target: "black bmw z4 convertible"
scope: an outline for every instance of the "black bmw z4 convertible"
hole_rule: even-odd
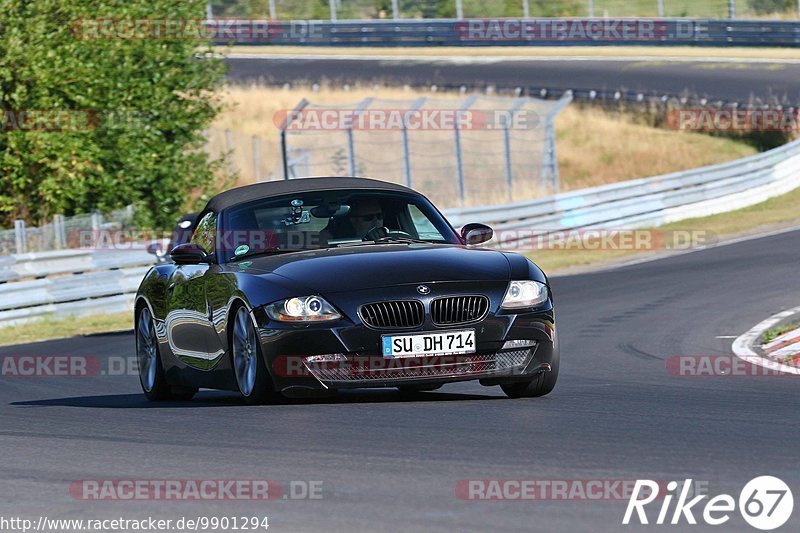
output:
[[[493,239],[492,229],[482,224],[469,224],[457,232],[425,196],[403,186],[362,178],[308,178],[238,187],[215,196],[198,216],[190,241],[170,251],[172,262],[155,265],[144,278],[135,298],[136,346],[141,387],[149,400],[187,400],[201,388],[237,391],[247,403],[262,403],[289,397],[332,394],[343,388],[396,387],[403,391],[428,391],[452,382],[475,380],[486,386],[499,385],[509,397],[540,397],[553,391],[559,371],[559,350],[552,294],[545,274],[523,255],[474,246]]]

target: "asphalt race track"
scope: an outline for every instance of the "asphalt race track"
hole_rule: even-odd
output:
[[[800,470],[797,458],[797,384],[794,377],[677,377],[666,372],[666,360],[673,355],[729,355],[731,339],[771,314],[799,304],[797,274],[800,263],[800,230],[608,271],[553,279],[562,344],[562,375],[555,393],[543,399],[507,400],[498,388],[484,388],[476,383],[456,384],[404,399],[395,390],[350,392],[339,399],[255,407],[240,406],[231,393],[201,392],[193,402],[157,405],[145,403],[135,376],[50,378],[0,377],[0,435],[4,460],[0,468],[0,514],[34,518],[41,516],[68,518],[268,515],[273,531],[460,531],[609,531],[655,529],[620,525],[626,505],[625,501],[466,501],[456,497],[456,482],[469,479],[608,480],[703,480],[711,493],[737,496],[746,482],[759,475],[776,475],[800,492]],[[91,502],[74,499],[69,492],[70,482],[88,479],[212,479],[322,480],[322,500],[252,502]],[[133,336],[128,333],[88,337],[5,348],[0,355],[87,355],[101,359],[133,354]],[[668,531],[753,531],[736,512],[725,526],[673,526]],[[797,530],[797,513],[784,530]]]
[[[609,91],[628,91],[653,96],[683,96],[746,103],[776,103],[796,105],[800,102],[800,63],[746,62],[705,60],[672,62],[663,60],[607,60],[595,58],[580,60],[557,58],[534,60],[481,60],[475,64],[465,60],[457,61],[374,59],[269,58],[254,56],[227,59],[229,81],[241,82],[285,83],[290,82],[378,83],[422,85],[464,85],[472,87],[476,79],[501,88],[532,87],[562,89]]]

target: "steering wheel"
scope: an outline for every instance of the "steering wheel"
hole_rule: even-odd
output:
[[[372,228],[366,233],[362,239],[364,241],[374,241],[388,236],[389,232],[388,228],[381,226],[377,226]]]
[[[380,225],[369,230],[363,238],[364,241],[374,241],[391,236],[394,237],[413,239],[412,235],[404,231],[398,230],[390,230],[387,228]]]

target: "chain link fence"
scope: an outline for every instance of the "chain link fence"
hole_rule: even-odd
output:
[[[67,217],[60,215],[55,215],[52,221],[37,227],[27,226],[23,220],[16,220],[14,229],[0,230],[0,255],[5,255],[81,248],[80,235],[103,230],[128,230],[133,228],[133,205],[126,208],[104,214],[98,213],[84,214]]]
[[[276,20],[334,20],[381,19],[485,18],[490,17],[652,17],[743,18],[764,17],[797,18],[800,11],[800,3],[796,0],[326,0],[314,2],[299,2],[291,0],[214,0],[208,4],[208,16],[221,18],[240,17],[270,18]]]
[[[423,97],[412,100],[369,98],[351,104],[321,105],[303,99],[294,109],[281,111],[273,121],[280,130],[280,141],[269,135],[253,136],[220,129],[207,129],[207,150],[212,157],[227,154],[226,174],[240,184],[312,176],[366,176],[407,185],[421,191],[444,208],[507,202],[519,198],[530,198],[558,192],[559,182],[554,119],[573,99],[568,91],[560,100],[473,95],[457,97]]]

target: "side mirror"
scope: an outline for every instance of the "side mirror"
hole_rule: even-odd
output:
[[[195,243],[185,243],[174,247],[170,253],[172,260],[179,265],[187,265],[207,263],[208,261],[208,256],[203,248],[199,245]]]
[[[163,259],[166,254],[166,250],[168,245],[164,240],[157,240],[152,242],[147,246],[146,251],[150,254],[155,255],[159,259]]]
[[[472,245],[481,244],[487,242],[493,238],[493,229],[486,225],[478,223],[471,223],[464,226],[461,230],[461,235],[466,245]]]

